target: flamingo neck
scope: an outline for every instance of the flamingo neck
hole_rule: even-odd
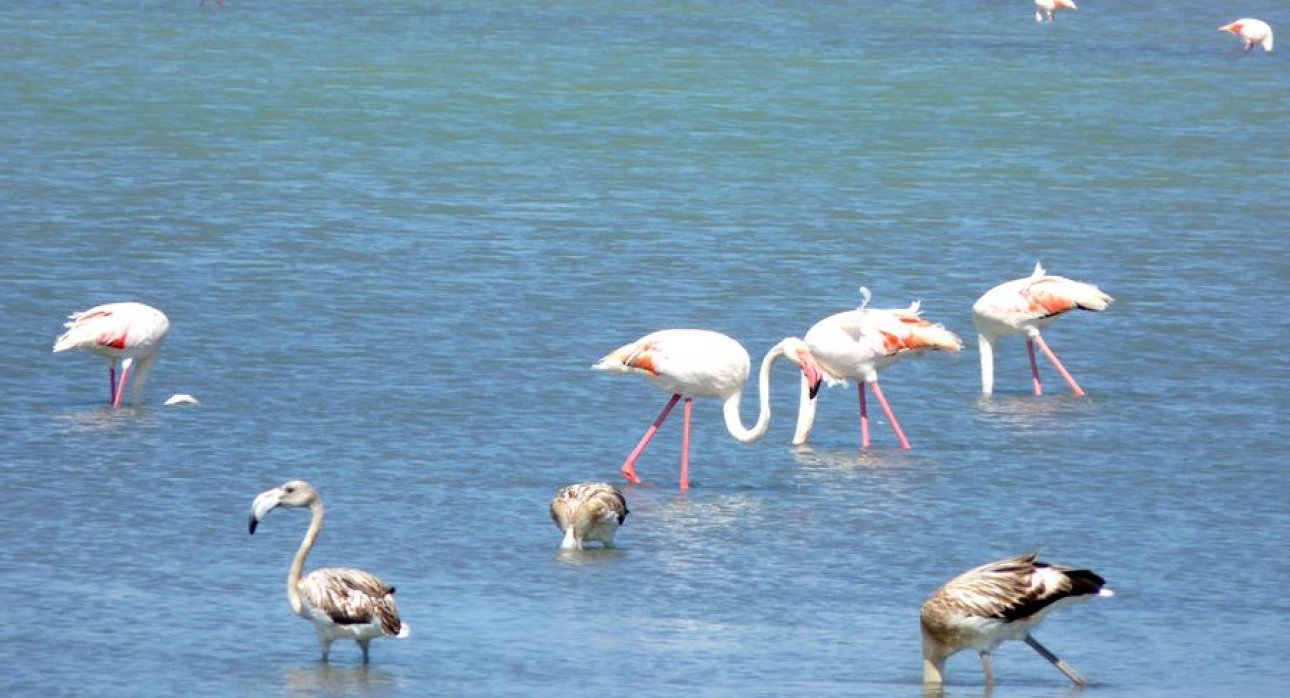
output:
[[[771,411],[769,392],[771,367],[775,360],[784,355],[784,348],[780,343],[768,351],[761,364],[758,381],[759,397],[759,413],[755,425],[750,429],[744,428],[740,412],[742,391],[738,391],[727,398],[723,406],[723,412],[727,429],[736,440],[745,443],[755,442],[765,435],[770,425]]]
[[[324,508],[320,499],[316,499],[310,506],[311,522],[306,534],[293,559],[288,573],[287,586],[288,597],[293,610],[297,615],[301,615],[303,606],[298,587],[306,557],[312,548],[320,532],[324,518]]]
[[[810,396],[810,383],[804,374],[801,378],[801,384],[799,396],[799,405],[797,422],[795,434],[792,441],[793,445],[801,445],[806,443],[812,430],[816,412],[817,401]]]
[[[978,335],[978,344],[981,366],[982,395],[992,395],[994,376],[994,364],[992,338],[983,333]]]

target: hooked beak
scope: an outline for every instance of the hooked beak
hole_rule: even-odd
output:
[[[815,399],[822,383],[822,376],[818,366],[812,357],[808,354],[801,357],[800,367],[809,387],[809,395],[810,399]]]
[[[248,530],[249,534],[254,534],[260,520],[265,516],[280,503],[281,495],[281,490],[277,488],[263,492],[257,496],[253,502],[252,509],[248,524]]]

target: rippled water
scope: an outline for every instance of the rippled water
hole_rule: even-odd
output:
[[[1290,93],[1284,53],[1246,55],[1216,28],[1237,14],[1197,0],[1093,4],[1036,27],[1028,3],[517,2],[229,3],[220,11],[187,2],[11,2],[0,25],[0,295],[5,320],[0,487],[0,588],[11,606],[0,626],[4,695],[759,695],[921,695],[917,611],[926,594],[960,570],[1028,549],[1105,575],[1117,597],[1056,614],[1037,635],[1092,680],[1095,695],[1279,695],[1288,681],[1290,477],[1284,462],[1288,267],[1285,242]],[[861,453],[854,388],[825,390],[811,448],[790,447],[797,377],[782,367],[773,380],[775,419],[765,441],[745,447],[726,436],[717,403],[696,402],[691,493],[676,493],[680,422],[667,424],[638,467],[652,485],[627,490],[632,512],[614,550],[561,558],[545,506],[558,486],[576,480],[609,479],[667,398],[643,381],[589,372],[602,354],[655,328],[702,326],[737,336],[755,356],[826,315],[857,304],[862,283],[887,307],[923,298],[925,312],[969,340],[963,355],[903,362],[884,373],[883,386],[915,448],[902,453],[882,418]],[[282,581],[307,517],[276,511],[252,539],[244,524],[254,494],[296,476],[314,482],[328,503],[328,523],[309,565],[359,565],[395,584],[411,640],[375,642],[369,669],[348,644],[320,665],[312,630],[288,610]],[[1046,337],[1091,395],[1074,400],[1045,365],[1049,395],[1031,398],[1023,345],[1001,344],[995,398],[981,401],[969,306],[987,287],[1028,272],[1038,258],[1053,272],[1095,282],[1118,299],[1108,312],[1060,320]],[[142,408],[108,410],[101,360],[48,352],[67,312],[125,298],[151,302],[169,313],[173,327]],[[1019,644],[996,652],[998,695],[1067,695],[1063,678]],[[949,696],[980,694],[979,664],[970,653],[951,659]],[[200,407],[161,407],[177,391],[197,395]],[[1262,15],[1276,27],[1290,23],[1276,6]]]

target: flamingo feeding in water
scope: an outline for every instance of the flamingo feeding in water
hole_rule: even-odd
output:
[[[740,403],[751,365],[749,354],[737,341],[721,333],[698,329],[668,329],[652,333],[615,350],[591,367],[595,370],[616,373],[640,373],[662,390],[673,394],[671,399],[620,468],[625,478],[634,484],[640,482],[635,469],[636,462],[678,401],[685,398],[680,480],[680,490],[688,490],[690,428],[693,397],[710,396],[722,400],[726,427],[733,437],[744,443],[754,442],[765,435],[770,423],[769,377],[773,362],[784,355],[797,363],[814,393],[819,387],[820,372],[805,343],[795,338],[786,338],[769,350],[762,361],[759,377],[760,409],[757,421],[751,429],[744,428],[740,414]]]
[[[942,684],[946,659],[960,651],[973,648],[979,652],[987,687],[994,685],[990,654],[1006,640],[1022,640],[1049,661],[1079,687],[1088,683],[1070,666],[1044,647],[1030,634],[1052,610],[1060,606],[1113,595],[1102,577],[1089,570],[1060,567],[1037,560],[1037,552],[986,564],[959,575],[934,592],[923,605],[920,613],[925,684]]]
[[[613,547],[613,537],[629,513],[624,493],[606,482],[572,484],[561,488],[554,497],[550,505],[550,514],[553,521],[564,534],[560,549],[565,550],[581,550],[587,541],[598,541],[606,548]]]
[[[1218,30],[1230,33],[1239,37],[1242,41],[1243,50],[1248,53],[1255,44],[1261,45],[1265,52],[1272,52],[1274,43],[1274,37],[1271,27],[1264,21],[1251,18],[1243,18],[1218,28]]]
[[[983,394],[990,395],[993,391],[993,346],[996,339],[1017,334],[1026,338],[1035,396],[1042,395],[1042,390],[1034,349],[1036,343],[1069,385],[1077,397],[1085,394],[1041,336],[1040,330],[1070,310],[1103,311],[1114,299],[1091,284],[1075,281],[1064,277],[1047,275],[1041,264],[1037,263],[1031,276],[1003,283],[986,292],[973,304],[974,322],[978,333]]]
[[[820,320],[805,334],[804,341],[820,367],[823,379],[830,385],[841,384],[850,378],[856,379],[859,394],[862,448],[870,445],[866,397],[866,383],[872,388],[903,449],[911,447],[878,384],[878,372],[898,359],[932,350],[956,352],[961,348],[961,339],[942,326],[920,318],[920,302],[915,302],[905,309],[869,309],[870,292],[862,287],[863,303],[860,308],[835,314]],[[797,445],[806,443],[814,423],[817,401],[816,394],[803,379],[796,432],[792,442]]]
[[[115,407],[119,406],[130,372],[134,370],[133,403],[139,404],[150,371],[169,329],[169,320],[163,312],[145,304],[133,302],[121,302],[101,305],[70,315],[64,333],[58,337],[53,347],[53,352],[61,352],[73,349],[83,349],[105,357],[109,365],[110,403]],[[119,364],[121,368],[121,376],[118,384],[115,373]]]
[[[287,581],[287,593],[293,612],[314,624],[321,647],[322,661],[328,662],[331,644],[338,638],[353,639],[361,648],[364,664],[369,662],[369,646],[372,639],[382,637],[407,638],[411,629],[400,620],[394,597],[395,588],[386,585],[373,574],[353,568],[320,568],[301,578],[304,563],[320,532],[324,517],[322,499],[308,482],[294,480],[259,494],[253,501],[248,530],[254,535],[260,521],[276,507],[309,508],[311,520],[306,534],[290,566]]]
[[[1041,23],[1045,21],[1051,23],[1055,12],[1063,9],[1078,10],[1078,8],[1073,0],[1035,0],[1036,10],[1035,18],[1037,22]]]

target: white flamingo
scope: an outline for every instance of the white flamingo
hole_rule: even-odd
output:
[[[624,493],[606,482],[572,484],[561,488],[550,502],[550,514],[553,521],[564,534],[561,550],[581,550],[587,541],[598,541],[605,547],[613,547],[613,537],[629,513]]]
[[[771,366],[776,359],[785,356],[797,363],[813,390],[818,390],[820,378],[819,369],[804,342],[795,338],[786,338],[772,348],[763,359],[759,375],[760,410],[756,424],[750,429],[744,427],[740,414],[741,397],[749,374],[751,361],[747,351],[735,340],[721,333],[697,329],[668,329],[652,333],[615,350],[591,367],[595,370],[618,373],[640,373],[661,389],[673,394],[670,400],[622,466],[621,472],[632,484],[641,482],[635,471],[635,463],[678,401],[685,398],[680,480],[680,490],[688,490],[689,452],[692,399],[697,396],[711,396],[722,400],[726,427],[733,437],[744,443],[756,441],[765,435],[770,423],[769,381]]]
[[[321,498],[310,484],[304,481],[294,480],[259,494],[253,501],[248,530],[253,535],[260,521],[276,507],[309,508],[311,515],[309,528],[290,566],[287,581],[287,594],[293,612],[314,624],[321,647],[322,661],[328,661],[332,642],[342,638],[354,640],[361,648],[364,663],[369,662],[369,646],[372,639],[379,637],[407,638],[411,629],[400,620],[394,597],[395,588],[387,585],[372,573],[350,568],[320,568],[301,578],[304,563],[322,527],[324,510]]]
[[[1218,30],[1238,36],[1242,41],[1243,50],[1247,52],[1256,44],[1261,46],[1265,52],[1273,51],[1274,39],[1272,28],[1262,20],[1250,18],[1242,18],[1226,25],[1220,26]]]
[[[135,301],[101,305],[70,315],[64,333],[58,337],[53,347],[54,353],[75,349],[83,349],[107,358],[109,368],[110,402],[114,407],[119,406],[130,372],[135,371],[132,387],[133,404],[139,404],[151,369],[169,329],[168,317],[158,309]],[[119,364],[121,368],[120,382],[116,381],[116,370]]]
[[[1037,22],[1041,23],[1045,21],[1051,23],[1055,12],[1063,9],[1078,10],[1078,8],[1073,0],[1035,0],[1036,11],[1035,16]]]
[[[878,383],[878,372],[900,358],[918,355],[929,350],[956,352],[961,348],[960,338],[940,325],[920,318],[920,302],[915,302],[905,309],[868,309],[870,295],[867,288],[861,288],[864,301],[860,308],[835,314],[820,320],[805,335],[804,340],[820,368],[824,380],[830,385],[842,384],[849,379],[856,378],[860,405],[862,448],[870,446],[865,384],[871,387],[896,435],[902,449],[909,449],[909,443]],[[792,442],[797,445],[806,443],[814,422],[817,398],[803,379],[796,432]]]
[[[1042,391],[1034,349],[1036,343],[1070,386],[1076,396],[1085,394],[1041,336],[1040,331],[1062,314],[1072,310],[1103,311],[1113,302],[1113,298],[1091,284],[1075,281],[1064,277],[1047,275],[1041,264],[1037,263],[1031,276],[1003,283],[986,292],[973,305],[974,321],[978,334],[983,394],[990,395],[993,391],[993,346],[996,339],[1007,336],[1024,336],[1026,340],[1035,395],[1041,395]]]
[[[1006,640],[1021,640],[1037,651],[1077,685],[1084,686],[1088,683],[1070,666],[1044,647],[1030,634],[1052,610],[1060,606],[1113,595],[1102,577],[1089,570],[1059,567],[1037,560],[1037,552],[986,564],[959,575],[934,592],[923,605],[921,613],[924,679],[925,684],[942,684],[946,660],[959,651],[973,649],[979,652],[987,687],[994,685],[990,654]]]

